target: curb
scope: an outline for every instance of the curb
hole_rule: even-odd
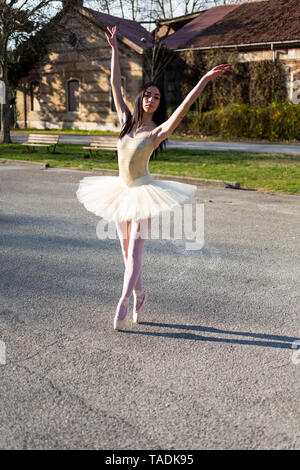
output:
[[[31,166],[39,166],[39,167],[45,163],[37,162],[33,162],[29,161],[8,159],[0,158],[0,164],[11,164],[16,165],[18,164]]]
[[[4,159],[0,158],[0,164],[11,164],[16,165],[20,164],[26,166],[38,166],[42,169],[49,169],[75,170],[89,173],[87,172],[95,173],[99,175],[116,176],[120,175],[118,170],[113,170],[99,169],[95,168],[90,170],[84,170],[78,167],[60,167],[50,166],[47,168],[45,166],[45,162],[35,162],[23,160],[18,160]],[[171,180],[194,185],[215,185],[219,186],[224,187],[224,183],[222,180],[218,180],[202,178],[198,178],[181,176],[168,175],[164,174],[159,174],[151,173],[152,179],[160,179]],[[239,183],[235,182],[225,181],[229,186],[234,188],[239,189]]]

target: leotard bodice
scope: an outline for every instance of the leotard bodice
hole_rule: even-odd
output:
[[[126,133],[117,143],[118,154],[119,176],[124,183],[128,186],[136,186],[149,183],[153,180],[150,173],[148,165],[149,163],[150,157],[154,149],[153,143],[150,137],[131,137]]]

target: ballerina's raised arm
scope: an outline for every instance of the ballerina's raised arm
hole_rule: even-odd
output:
[[[228,71],[231,71],[231,66],[228,64],[222,64],[215,67],[204,75],[200,80],[197,85],[193,88],[183,101],[176,109],[170,117],[170,118],[155,128],[151,133],[151,138],[154,144],[156,149],[160,143],[171,135],[179,124],[181,120],[186,114],[191,106],[201,93],[209,81],[214,79],[219,76]]]
[[[126,121],[127,117],[130,113],[129,109],[124,101],[121,90],[121,75],[119,63],[118,50],[116,32],[117,28],[114,25],[111,29],[108,25],[107,28],[109,35],[106,31],[105,34],[106,38],[112,49],[111,68],[111,76],[110,81],[112,89],[115,104],[119,120],[122,127]]]

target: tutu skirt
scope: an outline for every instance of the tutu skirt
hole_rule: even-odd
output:
[[[87,210],[108,221],[120,222],[130,220],[141,220],[156,216],[163,212],[170,211],[193,198],[197,188],[197,186],[174,181],[154,180],[149,174],[134,180],[129,187],[119,176],[89,176],[82,179],[76,192],[77,197]]]

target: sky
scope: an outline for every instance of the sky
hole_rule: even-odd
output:
[[[173,14],[174,17],[178,17],[184,15],[184,2],[181,0],[172,0],[172,4],[174,9]],[[13,7],[17,7],[24,4],[23,10],[24,9],[29,6],[33,6],[40,2],[40,0],[17,0]],[[62,1],[56,0],[50,5],[53,5],[50,10],[51,16],[57,14],[62,7]],[[95,9],[99,11],[99,2],[96,0],[84,0],[84,6]],[[118,5],[119,1],[116,1],[117,6],[113,10],[110,6],[110,14],[117,16],[122,17],[121,9]],[[142,26],[149,31],[151,31],[156,27],[155,23],[142,23]],[[207,4],[205,8],[210,7],[215,5],[215,2],[212,0],[206,0]],[[143,5],[144,0],[135,0],[140,3],[138,5]],[[136,20],[142,22],[143,18],[137,16]],[[169,4],[169,0],[164,0],[165,5],[168,6]],[[227,0],[227,3],[231,3],[237,0]],[[130,14],[127,16],[128,20],[132,18]],[[219,4],[223,4],[223,0],[219,0]],[[151,0],[148,0],[147,4],[150,4]],[[175,9],[174,6],[177,2],[177,6]],[[123,0],[123,3],[126,3],[126,0]],[[128,6],[129,0],[127,0],[127,4]],[[205,9],[200,7],[199,9]],[[107,12],[104,9],[103,12]],[[167,9],[166,13],[169,11]],[[192,3],[192,0],[189,1]],[[126,15],[126,9],[125,12]]]
[[[177,0],[178,1],[173,1],[173,16],[178,17],[184,15],[184,2]],[[90,0],[86,0],[85,2],[84,0],[84,6],[92,8],[97,5],[97,1]],[[111,10],[111,14],[115,16],[122,16],[120,8],[117,6],[116,8]],[[155,23],[148,25],[147,27],[147,24],[143,24],[144,27],[149,30],[154,29],[155,25]],[[213,0],[209,1],[207,2],[211,4],[210,6],[213,6],[214,4]],[[167,5],[169,4],[168,0],[163,1]],[[139,4],[143,4],[143,0],[139,0]],[[131,15],[127,17],[131,19]],[[177,3],[177,5],[175,8],[174,6]]]
[[[177,8],[174,9],[174,16],[176,17],[180,16],[184,14],[184,6],[182,1],[178,0],[177,3]],[[53,7],[50,9],[54,16],[62,7],[62,2],[57,0],[53,2]],[[94,8],[98,10],[99,6],[97,7],[97,0],[85,0],[83,5],[90,8]],[[121,7],[117,7],[113,9],[112,8],[110,13],[115,16],[122,16],[120,8]],[[151,31],[155,27],[155,23],[149,24],[143,23],[143,25],[147,30]],[[38,0],[28,0],[28,4],[34,4],[38,3]],[[16,4],[16,6],[22,4],[24,0],[19,0]],[[211,7],[215,3],[211,0]],[[143,0],[139,0],[140,4],[142,4]],[[168,4],[168,0],[165,0],[165,3]],[[129,14],[128,18],[131,19],[131,17]],[[139,21],[139,18],[136,19]],[[174,4],[177,2],[173,2]]]

